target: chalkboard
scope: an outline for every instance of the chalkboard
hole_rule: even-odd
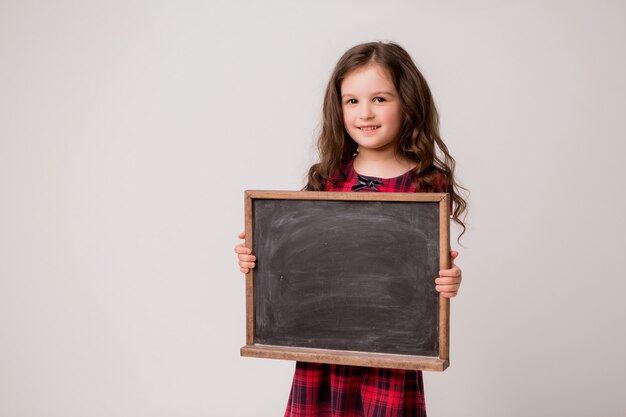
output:
[[[246,243],[257,257],[256,267],[247,275],[247,345],[241,349],[241,355],[250,356],[355,365],[443,371],[448,365],[449,302],[435,291],[434,279],[440,269],[448,266],[449,244],[448,194],[439,193],[344,193],[261,191],[247,191],[245,195],[246,211]]]

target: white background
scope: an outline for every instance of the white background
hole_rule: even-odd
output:
[[[429,82],[440,110],[442,134],[458,164],[457,176],[471,191],[469,225],[458,262],[464,272],[464,284],[451,309],[451,367],[443,373],[425,373],[426,398],[430,416],[625,416],[624,375],[626,371],[624,236],[626,232],[624,186],[626,83],[626,4],[618,1],[269,1],[0,1],[0,415],[4,417],[280,416],[285,409],[294,363],[238,357],[245,340],[243,279],[232,251],[242,227],[244,189],[300,189],[309,165],[315,161],[314,142],[319,126],[322,93],[336,60],[351,45],[372,40],[394,40],[409,50]]]

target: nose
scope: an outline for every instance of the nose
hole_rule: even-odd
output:
[[[373,110],[370,102],[365,101],[361,103],[360,114],[360,118],[363,119],[371,119],[373,116]]]

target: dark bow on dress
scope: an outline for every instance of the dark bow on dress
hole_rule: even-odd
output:
[[[357,178],[359,183],[352,186],[351,191],[359,191],[368,188],[372,189],[374,191],[379,191],[376,187],[384,185],[381,181],[377,179],[369,178],[357,174]]]

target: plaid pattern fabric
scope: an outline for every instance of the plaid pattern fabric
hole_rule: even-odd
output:
[[[416,371],[297,362],[291,392],[284,417],[426,417],[422,371]],[[395,178],[385,179],[361,176],[353,170],[353,162],[349,161],[326,185],[326,191],[413,192],[418,191],[412,183],[410,172]]]
[[[285,417],[426,417],[422,372],[418,371],[387,369],[297,362],[291,391]]]
[[[344,192],[356,191],[379,192],[416,192],[416,188],[412,183],[412,175],[406,173],[398,177],[386,179],[382,178],[370,177],[359,175],[354,169],[352,160],[346,164],[333,176],[332,181],[327,181],[325,187],[325,191]]]

